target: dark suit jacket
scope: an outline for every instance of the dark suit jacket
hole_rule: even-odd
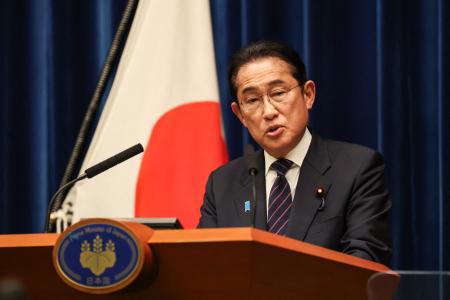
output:
[[[388,214],[391,204],[384,180],[384,162],[380,154],[368,148],[352,144],[322,139],[314,134],[310,146],[301,168],[286,235],[289,237],[385,264],[389,263],[391,252],[391,246],[388,219]],[[252,200],[252,181],[244,158],[238,158],[212,172],[207,182],[199,227],[244,227],[252,225],[252,212],[246,212],[244,206],[245,201]],[[264,155],[262,151],[256,151],[259,172],[256,177],[257,192],[256,227],[267,231]],[[323,187],[327,192],[324,209],[319,210],[321,201],[316,194],[317,187]]]

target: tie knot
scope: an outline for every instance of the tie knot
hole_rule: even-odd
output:
[[[279,159],[273,163],[272,164],[270,168],[275,171],[276,171],[278,175],[282,175],[284,176],[288,170],[289,170],[293,163],[292,161],[282,158],[284,159]]]

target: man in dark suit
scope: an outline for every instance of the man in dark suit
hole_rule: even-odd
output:
[[[256,160],[256,204],[255,226],[268,231],[385,264],[389,262],[391,251],[388,217],[391,204],[384,180],[384,164],[382,156],[371,149],[356,145],[323,139],[310,131],[308,127],[308,113],[314,103],[316,92],[314,81],[307,80],[304,64],[294,50],[281,43],[261,41],[240,50],[232,57],[229,68],[229,81],[234,100],[230,107],[262,149],[248,157],[234,160],[212,172],[207,182],[199,227],[234,227],[251,226],[253,222],[253,193],[248,161]]]

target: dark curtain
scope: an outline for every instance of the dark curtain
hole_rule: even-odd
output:
[[[449,269],[450,237],[448,200],[450,193],[449,171],[450,109],[446,99],[449,93],[449,31],[450,9],[444,0],[349,1],[245,0],[210,0],[224,125],[231,159],[242,154],[242,145],[250,140],[248,134],[231,113],[226,78],[226,65],[230,55],[241,46],[260,39],[273,39],[288,42],[298,50],[306,63],[309,77],[317,83],[318,94],[309,125],[313,131],[325,137],[362,144],[378,150],[385,156],[386,171],[393,201],[391,218],[394,244],[393,267],[399,269],[419,269],[438,270]],[[24,1],[10,0],[0,2],[0,15],[2,44],[0,48],[1,166],[0,231],[4,233],[41,231],[47,202],[58,186],[86,109],[126,1],[85,0],[81,1]]]
[[[108,50],[125,5],[126,1],[79,0],[75,1],[44,1],[9,0],[0,2],[0,34],[1,38],[0,57],[0,112],[1,116],[0,135],[1,142],[0,151],[0,233],[33,232],[43,231],[47,204],[52,194],[58,187],[86,110],[95,87]]]

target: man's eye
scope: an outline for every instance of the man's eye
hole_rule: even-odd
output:
[[[252,104],[258,102],[259,98],[255,97],[253,98],[249,98],[245,100],[245,103],[250,104]]]
[[[286,93],[286,91],[284,90],[274,90],[276,91],[272,91],[270,94],[270,97],[283,97]]]

